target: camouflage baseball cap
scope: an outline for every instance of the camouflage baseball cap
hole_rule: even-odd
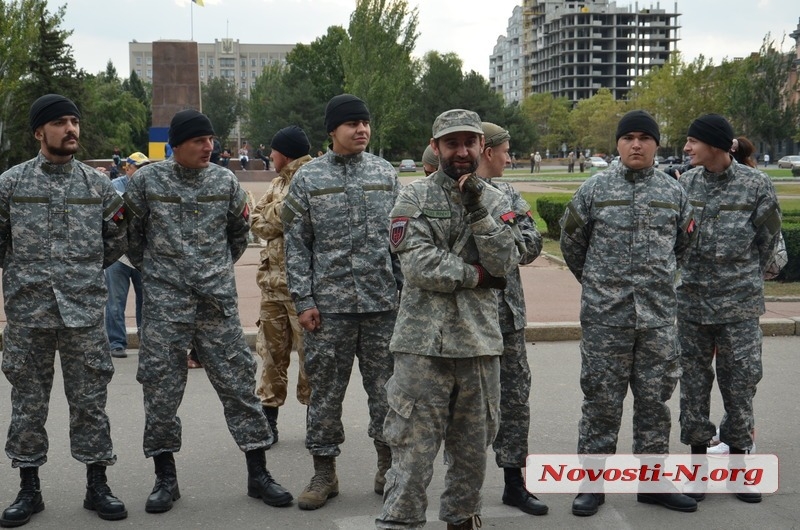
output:
[[[481,121],[479,115],[475,112],[463,109],[452,109],[442,113],[435,119],[432,129],[434,139],[438,139],[445,135],[456,132],[472,132],[483,135],[483,131],[481,127]]]
[[[511,137],[509,132],[496,124],[489,122],[482,122],[481,126],[485,137],[485,147],[495,147],[509,141]]]

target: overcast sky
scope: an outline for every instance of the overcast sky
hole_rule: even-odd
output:
[[[308,43],[325,34],[330,25],[340,25],[346,28],[356,0],[204,0],[205,7],[190,4],[189,0],[47,0],[53,11],[65,3],[67,7],[63,28],[75,30],[68,42],[73,46],[77,66],[91,73],[102,72],[110,59],[122,77],[129,76],[128,43],[133,40],[148,42],[163,39],[191,40],[208,42],[227,37],[247,43],[291,44]],[[794,49],[794,40],[787,36],[797,29],[800,18],[800,2],[796,0],[683,0],[677,3],[681,27],[679,49],[687,62],[702,54],[718,63],[724,58],[742,57],[758,50],[764,37],[769,32],[778,43],[785,34],[784,51]],[[475,70],[488,77],[490,55],[499,35],[505,34],[514,6],[521,4],[521,0],[409,0],[409,6],[419,8],[419,35],[415,55],[420,57],[429,50],[457,53],[463,61],[466,71]],[[640,2],[639,8],[659,6],[673,11],[675,2]],[[635,5],[633,1],[618,0],[617,6]]]

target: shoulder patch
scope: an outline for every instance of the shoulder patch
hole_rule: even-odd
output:
[[[392,219],[390,226],[390,242],[393,247],[397,247],[404,239],[406,235],[409,218],[407,217],[398,217]]]
[[[501,215],[500,214],[500,219],[505,223],[511,225],[515,224],[516,222],[516,216],[515,212],[511,211],[508,212]]]

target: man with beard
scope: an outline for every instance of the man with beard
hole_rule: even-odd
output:
[[[390,242],[401,263],[405,285],[390,347],[395,359],[394,373],[386,388],[390,408],[383,430],[392,451],[392,468],[387,472],[383,512],[376,522],[378,528],[416,528],[425,525],[426,489],[433,475],[433,462],[444,439],[447,468],[439,515],[449,529],[471,529],[479,516],[486,463],[486,449],[497,433],[500,397],[499,360],[504,350],[494,290],[506,287],[505,277],[519,264],[523,243],[504,194],[481,181],[475,173],[484,142],[480,118],[475,112],[454,108],[439,115],[433,123],[431,145],[439,160],[439,170],[403,188],[391,213]]]
[[[375,493],[383,494],[386,469],[391,465],[391,454],[384,440],[383,423],[388,408],[385,385],[392,372],[389,341],[395,320],[398,294],[402,281],[399,268],[390,252],[388,237],[388,217],[400,187],[396,171],[390,163],[365,151],[370,139],[370,114],[364,101],[350,94],[342,94],[332,98],[325,108],[325,127],[333,142],[331,150],[300,168],[292,180],[282,211],[288,289],[294,302],[300,325],[304,328],[305,369],[311,391],[307,417],[306,446],[313,458],[315,474],[298,499],[300,509],[312,510],[324,506],[328,499],[339,494],[335,464],[344,436],[342,405],[354,360],[357,356],[368,401],[369,415],[368,435],[373,439],[378,458],[378,469],[373,485]]]
[[[73,158],[79,147],[80,113],[74,102],[58,94],[48,94],[36,100],[31,106],[28,122],[41,147],[38,156],[0,174],[0,262],[3,268],[3,289],[7,322],[4,334],[2,369],[12,387],[12,412],[5,451],[21,474],[20,492],[12,505],[0,516],[0,526],[11,527],[27,524],[32,515],[45,509],[37,469],[47,461],[48,441],[45,425],[54,374],[55,351],[59,351],[66,397],[69,407],[69,428],[72,456],[87,465],[87,484],[84,508],[95,511],[104,520],[119,520],[128,516],[124,504],[111,493],[106,481],[106,467],[116,463],[106,411],[107,387],[114,372],[103,316],[107,292],[102,270],[118,259],[126,249],[123,201],[106,176]]]

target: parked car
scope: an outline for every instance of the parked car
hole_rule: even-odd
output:
[[[413,159],[403,159],[400,163],[399,168],[399,172],[417,172],[417,167]]]
[[[587,163],[587,167],[604,168],[608,168],[608,163],[604,159],[598,156],[593,156],[588,158]]]
[[[777,163],[777,167],[782,169],[786,168],[789,169],[796,168],[800,168],[800,155],[789,155],[781,158]]]

